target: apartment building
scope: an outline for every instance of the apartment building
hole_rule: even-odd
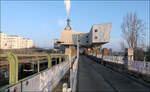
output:
[[[0,32],[0,49],[19,49],[28,48],[32,48],[33,46],[33,40],[28,39],[26,38],[22,38],[18,36],[14,35],[10,35],[10,36],[4,33]]]

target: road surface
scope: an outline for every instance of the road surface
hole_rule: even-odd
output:
[[[79,63],[78,78],[77,91],[80,92],[150,92],[150,88],[147,87],[122,75],[119,73],[115,72],[110,69],[103,66],[91,60],[85,56],[80,56]]]

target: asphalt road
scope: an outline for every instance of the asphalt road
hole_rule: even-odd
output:
[[[80,92],[150,92],[150,88],[147,87],[133,80],[122,75],[121,74],[111,70],[111,69],[104,67],[104,66],[97,63],[89,59],[85,56],[80,56],[79,62],[78,77],[77,91]]]

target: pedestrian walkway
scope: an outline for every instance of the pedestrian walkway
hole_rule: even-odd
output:
[[[105,67],[89,59],[85,56],[80,56],[79,60],[79,64],[78,79],[77,91],[80,92],[150,92],[150,89],[147,87],[143,86],[143,85],[136,82],[116,72],[112,71],[112,70]]]

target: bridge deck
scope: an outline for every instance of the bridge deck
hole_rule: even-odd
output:
[[[88,91],[95,92],[150,92],[150,89],[147,87],[143,86],[143,85],[128,78],[103,66],[94,62],[86,57],[87,56],[80,56],[79,63],[78,80],[77,91],[80,92],[90,92]]]

